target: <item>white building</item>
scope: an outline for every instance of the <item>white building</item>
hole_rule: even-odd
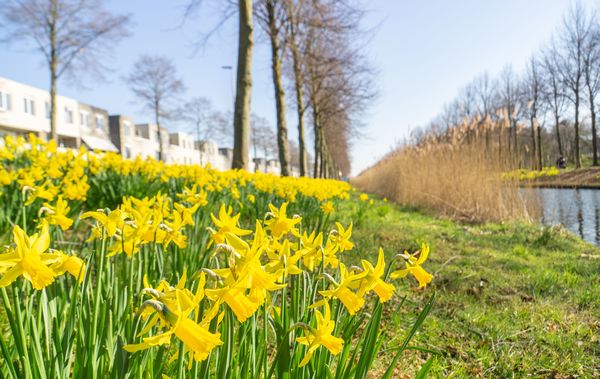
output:
[[[6,134],[19,135],[33,133],[41,137],[47,137],[50,133],[50,96],[48,91],[0,77],[0,135]],[[93,150],[117,151],[116,147],[109,140],[108,111],[81,103],[73,99],[58,95],[56,99],[56,117],[59,146],[73,148],[77,148],[83,145]]]
[[[200,156],[201,152],[196,146],[195,142],[192,136],[186,133],[178,132],[169,134],[169,139],[170,145],[167,154],[167,163],[192,164],[200,164],[201,162]]]
[[[231,148],[219,148],[214,141],[195,141],[190,134],[182,132],[169,133],[167,129],[161,127],[160,132],[156,124],[135,124],[132,118],[122,115],[109,115],[106,110],[82,103],[74,99],[57,95],[56,117],[59,146],[67,148],[77,148],[84,146],[91,150],[120,152],[125,158],[133,159],[139,156],[143,159],[149,157],[169,163],[209,165],[218,170],[226,170],[231,168],[233,153]],[[48,138],[50,134],[50,98],[49,91],[24,84],[0,77],[0,137],[7,134],[22,135],[33,133],[42,138]],[[280,169],[278,160],[266,160],[256,158],[249,169],[278,174]]]

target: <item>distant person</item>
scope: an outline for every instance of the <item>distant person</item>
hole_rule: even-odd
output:
[[[561,155],[557,160],[556,162],[556,166],[557,168],[562,169],[566,168],[567,163],[565,158]]]

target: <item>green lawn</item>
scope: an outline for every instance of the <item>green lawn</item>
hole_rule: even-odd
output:
[[[432,294],[436,292],[436,304],[411,345],[439,351],[432,366],[430,377],[456,378],[499,377],[581,378],[600,377],[600,250],[562,229],[519,223],[476,225],[458,224],[377,200],[372,206],[357,212],[358,204],[349,202],[346,208],[339,210],[338,218],[355,221],[354,239],[357,251],[374,256],[379,246],[385,246],[387,260],[404,249],[414,249],[421,240],[431,244],[430,258],[424,267],[435,275],[432,285],[421,291],[413,279],[405,280],[398,290],[407,296],[407,301],[397,310],[401,297],[387,307],[389,343],[384,348],[383,361],[391,359],[394,347],[399,344],[421,308]],[[431,355],[418,350],[404,352],[396,378],[412,377]],[[376,368],[372,377],[379,377]]]

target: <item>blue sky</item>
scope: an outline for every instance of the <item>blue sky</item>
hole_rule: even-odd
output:
[[[354,174],[371,165],[414,127],[425,124],[441,110],[444,104],[452,99],[460,88],[481,72],[488,71],[493,75],[510,62],[518,71],[531,55],[545,43],[559,24],[570,3],[565,0],[374,0],[364,2],[369,9],[363,27],[376,29],[366,52],[378,73],[376,80],[379,96],[370,107],[364,119],[366,138],[355,141],[352,154]],[[172,58],[187,88],[185,97],[202,96],[210,98],[217,109],[228,110],[232,108],[230,73],[222,69],[223,64],[235,66],[237,48],[235,18],[210,40],[208,45],[196,54],[192,54],[192,45],[199,33],[215,22],[216,14],[209,8],[181,28],[175,28],[181,20],[181,7],[186,1],[136,0],[108,0],[107,7],[116,12],[132,13],[134,24],[131,37],[121,42],[106,59],[112,70],[101,84],[87,81],[85,87],[64,81],[59,82],[59,93],[108,109],[111,114],[131,114],[137,122],[150,122],[150,114],[141,111],[121,77],[129,71],[135,59],[141,54],[163,54]],[[49,86],[48,74],[38,53],[23,45],[1,46],[0,76],[44,88]],[[275,114],[267,41],[263,38],[258,40],[255,53],[252,110],[274,122]],[[290,136],[296,136],[294,119],[291,113],[289,118]],[[589,6],[598,6],[597,0],[585,0]]]

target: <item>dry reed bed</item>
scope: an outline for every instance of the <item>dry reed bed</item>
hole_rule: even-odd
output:
[[[523,191],[520,191],[518,181],[502,180],[500,174],[510,169],[509,165],[498,162],[498,153],[492,149],[486,149],[479,144],[455,144],[441,142],[426,144],[422,146],[408,146],[395,151],[353,180],[353,184],[362,190],[384,196],[402,205],[408,205],[426,209],[446,217],[468,222],[502,221],[510,219],[533,220],[537,214],[537,202],[529,196],[525,199]]]

